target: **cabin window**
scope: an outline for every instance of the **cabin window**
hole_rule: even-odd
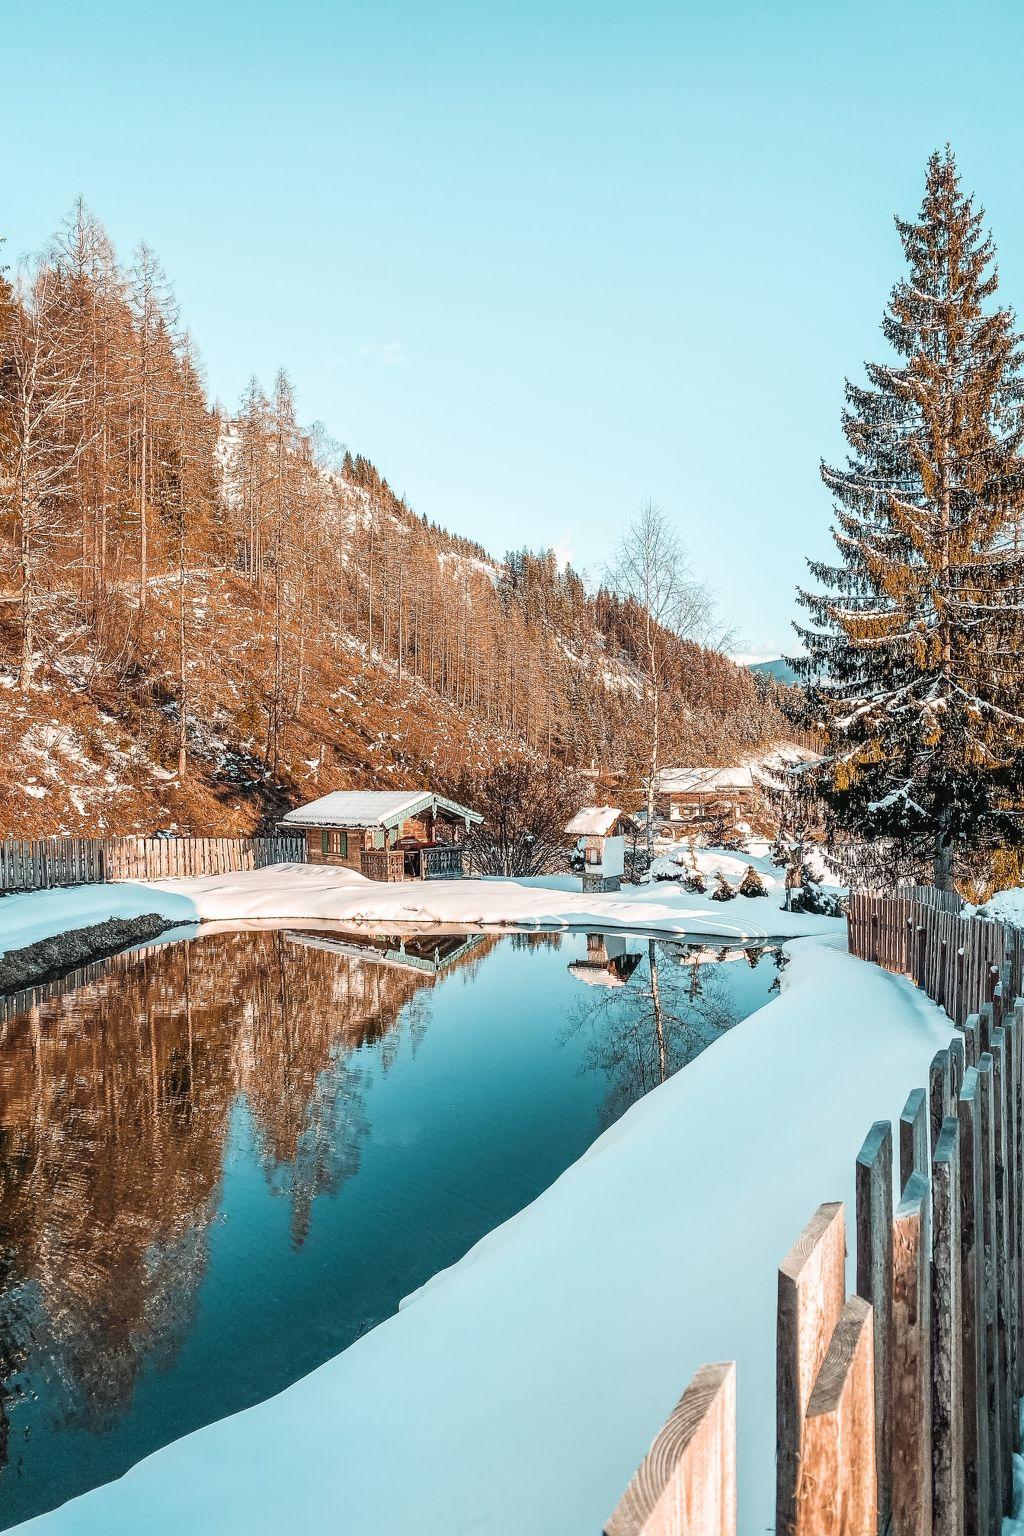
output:
[[[593,865],[599,865],[601,862],[601,849],[595,846],[591,846],[586,849],[586,863]]]
[[[348,833],[344,831],[326,831],[321,832],[321,851],[324,856],[333,855],[348,858]]]
[[[325,856],[329,854],[330,850],[330,834],[325,830],[321,832],[321,854]]]

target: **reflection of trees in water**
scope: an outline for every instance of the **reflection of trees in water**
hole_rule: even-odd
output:
[[[580,1071],[599,1071],[610,1085],[600,1116],[603,1128],[613,1123],[632,1104],[693,1059],[740,1018],[742,1012],[729,971],[746,962],[753,969],[766,953],[763,947],[715,950],[705,946],[631,937],[588,935],[588,960],[568,968],[583,980],[582,971],[604,969],[607,979],[596,975],[590,979],[600,981],[578,997],[571,1008],[564,1038],[587,1035]],[[767,952],[778,967],[778,950]]]
[[[0,1468],[7,1452],[7,1407],[27,1366],[45,1381],[63,1422],[98,1430],[114,1421],[128,1400],[144,1364],[170,1365],[189,1330],[208,1257],[208,1230],[217,1210],[232,1104],[242,1095],[248,1104],[263,1166],[273,1188],[292,1201],[292,1240],[302,1244],[317,1194],[336,1192],[356,1170],[370,1126],[366,1106],[370,1067],[352,1054],[360,1046],[388,1040],[380,1062],[386,1072],[398,1044],[397,1019],[407,1020],[415,1044],[426,1027],[430,977],[292,945],[281,933],[216,934],[115,959],[102,976],[68,995],[53,998],[3,1024],[0,1063],[0,1354]]]

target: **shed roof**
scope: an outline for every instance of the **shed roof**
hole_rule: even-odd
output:
[[[616,822],[623,814],[621,808],[611,806],[583,807],[567,825],[565,830],[568,836],[597,836],[608,835]]]
[[[440,809],[473,822],[480,822],[483,818],[479,814],[444,797],[424,790],[406,791],[335,791],[287,813],[280,824],[290,826],[355,828],[394,827],[409,817],[424,811]]]

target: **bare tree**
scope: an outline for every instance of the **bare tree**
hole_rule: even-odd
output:
[[[623,602],[623,617],[636,662],[644,668],[650,723],[650,745],[646,772],[647,852],[653,852],[655,786],[662,763],[662,725],[664,698],[678,666],[674,641],[680,638],[706,640],[715,613],[711,591],[695,578],[686,550],[674,527],[661,508],[648,499],[629,524],[617,550],[615,562],[609,574],[611,586]]]
[[[87,442],[73,427],[80,421],[81,377],[70,364],[68,313],[57,301],[57,283],[51,266],[43,264],[16,286],[6,329],[2,411],[4,429],[0,452],[0,504],[11,521],[20,625],[19,688],[27,692],[33,676],[38,612],[42,599],[42,581],[52,559],[56,543],[68,528],[63,506],[75,493],[75,468]]]

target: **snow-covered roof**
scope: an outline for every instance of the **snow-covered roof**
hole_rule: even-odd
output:
[[[567,970],[576,979],[588,985],[615,988],[624,987],[627,983],[627,978],[614,968],[594,962],[578,961],[569,964]]]
[[[442,796],[421,790],[417,791],[335,791],[287,813],[280,824],[291,826],[364,828],[369,827],[391,827],[420,812],[438,809],[445,810],[456,816],[478,822],[483,819],[480,815]]]
[[[583,807],[568,824],[565,830],[568,835],[575,836],[595,835],[599,836],[608,835],[616,822],[623,814],[621,808],[611,806]]]
[[[657,783],[662,792],[678,793],[714,792],[729,789],[752,789],[754,785],[753,770],[749,764],[730,767],[677,768],[661,770]]]

